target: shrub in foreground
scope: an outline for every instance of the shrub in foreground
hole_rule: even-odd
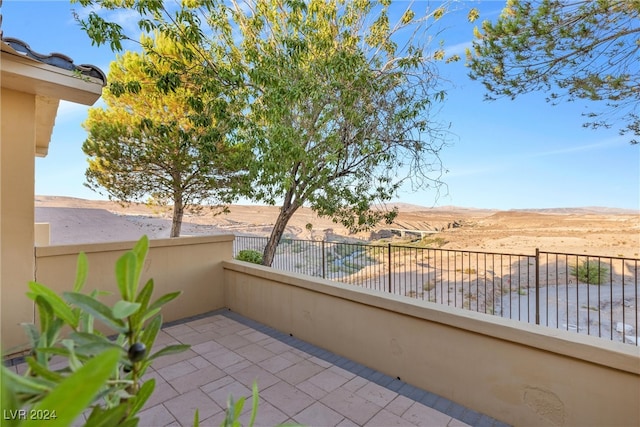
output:
[[[137,414],[155,389],[155,379],[142,382],[142,376],[155,358],[189,349],[189,345],[171,345],[151,353],[157,335],[162,325],[161,307],[180,295],[180,291],[167,294],[151,302],[155,282],[151,278],[140,289],[139,281],[148,249],[148,239],[144,235],[132,249],[116,261],[115,275],[121,299],[110,308],[97,298],[106,293],[95,290],[89,293],[82,293],[88,270],[87,256],[82,252],[78,257],[76,277],[71,291],[60,295],[38,282],[30,282],[28,296],[35,302],[40,325],[24,324],[32,350],[26,361],[28,366],[24,375],[19,375],[2,365],[2,407],[5,418],[2,425],[7,427],[48,425],[69,426],[88,408],[86,426],[119,426],[132,427],[138,424]],[[94,324],[96,320],[108,327],[115,336],[110,338],[95,329]],[[53,355],[67,359],[62,368],[55,368],[51,362]]]
[[[256,264],[263,264],[263,255],[259,252],[255,250],[241,250],[236,257],[237,260],[244,261]]]
[[[594,260],[586,260],[579,264],[571,267],[571,275],[576,276],[577,281],[582,283],[600,285],[605,282],[609,272],[609,268],[606,265]]]

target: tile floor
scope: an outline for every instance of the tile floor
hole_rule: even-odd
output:
[[[140,427],[192,426],[195,410],[199,410],[200,426],[219,426],[223,419],[228,397],[248,397],[240,421],[246,426],[250,416],[252,383],[257,382],[260,398],[255,426],[272,426],[285,423],[313,426],[427,426],[431,427],[500,426],[504,424],[438,396],[405,383],[226,310],[218,311],[164,327],[156,341],[156,347],[180,343],[191,344],[191,349],[182,353],[159,358],[147,372],[146,377],[156,379],[156,390],[140,413]]]
[[[472,425],[484,426],[503,425],[495,420],[321,349],[226,310],[221,310],[206,316],[164,328],[157,341],[158,346],[181,342],[192,346],[189,351],[159,359],[147,374],[157,379],[156,391],[140,414],[142,426],[191,426],[195,409],[199,408],[201,426],[218,426],[224,417],[224,410],[229,395],[248,398],[241,420],[245,426],[250,416],[251,386],[255,380],[259,386],[260,399],[256,426],[272,426],[282,423],[292,423],[313,426],[431,426],[453,427]]]

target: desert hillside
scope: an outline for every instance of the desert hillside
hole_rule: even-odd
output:
[[[601,208],[592,208],[497,211],[451,207],[427,208],[413,205],[399,204],[400,213],[393,225],[382,225],[370,232],[352,235],[343,227],[325,218],[320,218],[304,207],[293,217],[286,231],[288,237],[317,240],[354,239],[369,241],[382,238],[400,240],[398,229],[429,231],[425,238],[442,248],[505,253],[532,254],[536,248],[548,251],[638,258],[640,251],[640,216],[638,212]],[[60,244],[125,240],[136,240],[142,233],[154,238],[169,237],[171,210],[167,207],[152,207],[142,204],[121,205],[115,202],[86,200],[66,197],[48,196],[36,196],[36,221],[51,223],[51,245]],[[182,235],[198,235],[218,233],[229,233],[262,236],[268,235],[278,212],[278,207],[233,205],[229,213],[216,215],[214,210],[205,207],[198,213],[185,214]],[[404,239],[419,238],[417,234],[406,233]],[[307,224],[313,225],[309,231]]]

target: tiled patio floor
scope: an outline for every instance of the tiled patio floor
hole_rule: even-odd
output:
[[[191,349],[182,353],[159,358],[147,372],[147,376],[156,378],[156,388],[140,415],[140,427],[191,426],[196,408],[200,411],[200,426],[219,426],[223,418],[228,396],[248,397],[241,419],[242,425],[247,425],[250,415],[252,383],[257,381],[260,398],[255,426],[274,426],[284,422],[312,426],[415,426],[454,427],[470,425],[479,426],[505,426],[502,423],[426,391],[418,389],[405,383],[226,310],[220,310],[201,317],[163,328],[156,341],[157,346],[179,343],[191,344]]]
[[[157,340],[157,344],[184,343],[192,345],[189,351],[159,359],[148,374],[156,378],[156,391],[141,413],[141,426],[167,426],[191,425],[194,412],[198,407],[202,426],[219,426],[223,418],[228,396],[249,397],[241,420],[245,426],[249,418],[251,387],[254,381],[258,383],[260,398],[256,426],[272,426],[282,423],[295,423],[312,426],[429,426],[502,425],[497,421],[432,394],[377,372],[226,310],[221,310],[208,316],[164,328]]]

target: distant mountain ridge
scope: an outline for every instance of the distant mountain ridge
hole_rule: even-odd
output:
[[[401,212],[458,212],[481,213],[512,212],[523,212],[547,214],[620,214],[627,215],[640,214],[640,207],[636,210],[632,209],[595,206],[577,207],[539,208],[530,208],[496,209],[484,208],[464,207],[451,205],[431,207],[401,202],[396,203],[389,203],[389,206],[397,206]]]
[[[597,206],[577,207],[539,208],[497,209],[465,207],[449,205],[432,207],[402,202],[387,203],[386,209],[390,209],[394,206],[398,208],[400,212],[408,213],[425,212],[434,212],[438,213],[451,212],[456,212],[474,214],[488,214],[500,212],[525,212],[545,214],[562,214],[566,215],[575,214],[599,214],[603,215],[612,214],[629,215],[640,214],[640,208],[636,210],[632,209],[604,207]],[[102,203],[108,203],[110,201],[85,199],[75,197],[63,196],[36,195],[35,200],[36,204],[48,204],[57,201],[80,205],[99,205]]]
[[[632,209],[591,206],[589,207],[554,208],[541,208],[535,209],[536,208],[523,209],[511,209],[511,211],[556,214],[622,214],[626,215],[633,214],[640,214],[640,208],[636,210]]]

